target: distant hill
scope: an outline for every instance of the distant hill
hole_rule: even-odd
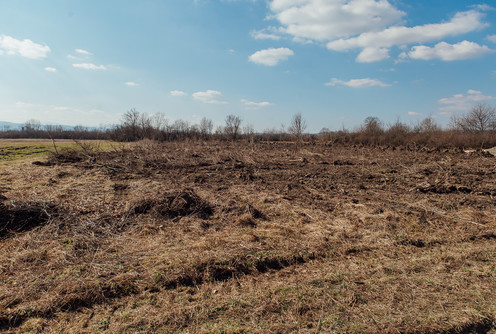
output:
[[[19,123],[15,123],[11,122],[0,121],[0,131],[11,130],[19,130],[22,128],[23,124]]]
[[[21,130],[25,124],[23,123],[17,123],[2,121],[0,121],[0,131],[15,130]],[[50,124],[53,126],[61,126],[63,130],[69,130],[69,131],[74,129],[74,126],[63,125],[55,124],[56,125]],[[99,128],[95,127],[86,127],[87,130],[96,130]],[[44,129],[45,125],[46,124],[42,124],[42,129]]]

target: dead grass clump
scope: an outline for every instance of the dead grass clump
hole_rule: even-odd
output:
[[[147,199],[137,202],[131,210],[131,212],[137,215],[151,213],[170,219],[174,219],[189,216],[195,216],[203,219],[208,220],[214,211],[212,205],[198,196],[193,190],[188,189],[183,191],[167,193],[160,199]]]
[[[12,233],[24,232],[45,224],[49,221],[50,217],[49,211],[53,211],[53,208],[37,204],[8,205],[0,204],[0,237],[3,237]]]
[[[51,154],[48,159],[48,163],[54,164],[67,163],[75,163],[80,162],[88,158],[85,154],[84,152],[76,150],[63,150],[59,152]]]
[[[255,227],[257,226],[256,222],[250,214],[246,213],[238,217],[237,222],[240,226]]]

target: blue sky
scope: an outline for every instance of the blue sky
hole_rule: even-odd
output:
[[[227,114],[236,114],[258,131],[286,126],[294,113],[301,113],[307,121],[309,131],[316,132],[325,127],[335,130],[358,126],[368,116],[378,117],[387,124],[398,120],[412,125],[426,117],[435,117],[440,124],[447,124],[452,114],[467,112],[476,103],[496,104],[496,11],[491,1],[426,0],[153,0],[0,0],[0,121],[21,122],[34,118],[45,124],[100,126],[118,123],[123,113],[132,108],[144,113],[164,113],[171,122],[179,118],[196,124],[204,116],[221,126]]]

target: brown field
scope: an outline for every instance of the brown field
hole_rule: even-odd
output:
[[[0,330],[5,332],[130,333],[496,333],[496,157],[480,150],[469,154],[458,150],[370,148],[308,143],[298,148],[292,143],[203,142],[157,143],[144,140],[130,149],[86,150],[33,160],[16,160],[0,165],[0,282]]]

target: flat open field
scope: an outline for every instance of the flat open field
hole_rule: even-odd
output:
[[[63,154],[57,158],[40,157],[37,163],[25,159],[3,164],[0,170],[0,277],[0,330],[7,332],[124,333],[440,333],[496,333],[496,157],[483,152],[389,149],[304,144],[298,148],[292,143],[201,142],[169,143],[139,142],[130,149],[90,150]]]
[[[0,163],[7,161],[11,161],[23,159],[28,159],[35,158],[46,155],[55,151],[56,148],[59,151],[70,149],[80,149],[85,146],[90,145],[102,150],[107,150],[114,146],[119,148],[123,145],[114,142],[106,141],[88,141],[90,140],[77,141],[66,139],[59,139],[55,140],[55,146],[53,140],[39,139],[0,139]]]

